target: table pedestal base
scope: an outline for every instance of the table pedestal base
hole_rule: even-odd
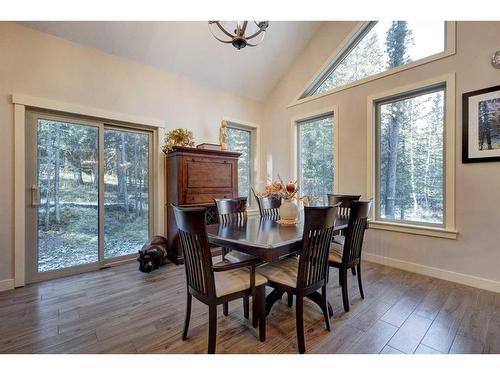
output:
[[[272,307],[276,302],[280,300],[285,292],[278,289],[274,289],[266,298],[266,316],[268,315]],[[321,294],[317,291],[305,296],[309,299],[318,305],[322,311]],[[330,303],[328,301],[328,313],[329,317],[333,317],[333,309]]]

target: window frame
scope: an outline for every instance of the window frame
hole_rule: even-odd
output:
[[[442,228],[446,228],[446,192],[445,173],[446,169],[445,150],[445,124],[446,120],[443,121],[443,146],[442,150],[443,154],[443,182],[442,186],[443,192],[443,223],[423,222],[407,220],[402,220],[387,218],[382,218],[380,207],[381,178],[380,173],[381,149],[380,151],[381,137],[380,106],[398,101],[414,98],[423,95],[443,91],[443,101],[444,105],[443,118],[446,106],[446,87],[443,83],[438,85],[428,86],[419,90],[402,93],[403,94],[381,99],[374,102],[375,120],[375,190],[376,204],[374,206],[375,216],[375,221],[395,223]]]
[[[343,59],[357,44],[360,39],[369,32],[375,21],[362,21],[357,23],[355,28],[347,35],[318,71],[313,76],[294,99],[287,107],[288,108],[317,99],[357,86],[409,69],[456,54],[456,21],[443,21],[445,24],[445,49],[441,52],[408,63],[361,79],[316,95],[312,94],[315,90],[328,76]]]
[[[227,128],[231,128],[250,132],[250,188],[256,189],[256,184],[258,181],[258,172],[260,145],[260,135],[259,126],[256,124],[254,124],[243,121],[232,119],[226,117],[222,119],[225,120],[227,124]],[[258,210],[258,206],[251,192],[249,192],[248,207],[251,213]]]
[[[311,112],[300,114],[291,119],[291,153],[290,157],[292,161],[290,175],[294,180],[299,181],[300,157],[300,148],[299,129],[300,123],[327,116],[331,114],[333,118],[333,159],[334,170],[333,193],[340,191],[339,190],[339,114],[338,105],[334,105]]]
[[[379,93],[368,97],[367,104],[367,192],[366,196],[374,202],[374,209],[371,210],[369,226],[372,228],[454,239],[458,236],[455,226],[455,103],[455,72],[446,75]],[[443,224],[423,223],[408,221],[385,219],[380,218],[379,213],[379,149],[379,124],[377,110],[379,105],[395,99],[401,99],[414,97],[423,93],[435,91],[444,88],[444,132],[443,136],[444,148],[443,161],[444,159],[443,184],[444,188],[443,195],[444,201]]]

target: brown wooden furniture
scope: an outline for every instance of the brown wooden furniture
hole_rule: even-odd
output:
[[[209,243],[215,246],[227,247],[251,255],[259,257],[261,261],[266,262],[278,261],[285,256],[296,252],[300,250],[302,245],[303,227],[303,219],[302,214],[297,225],[282,225],[277,223],[274,219],[270,219],[255,217],[249,217],[243,222],[220,224],[212,224],[207,226],[208,239]],[[277,290],[275,290],[266,297],[266,310],[269,311],[273,304],[280,299],[284,293]],[[338,217],[335,224],[335,231],[347,228],[347,220]],[[313,293],[306,296],[311,300],[317,304],[321,304],[321,297],[319,293]],[[333,308],[328,304],[329,317],[333,315]]]
[[[224,223],[224,224],[241,222],[247,219],[247,197],[240,197],[233,199],[214,199],[217,211],[217,215],[219,223]],[[222,254],[223,260],[234,263],[245,261],[253,260],[259,263],[259,258],[253,257],[253,256],[223,247],[222,250]],[[244,296],[244,315],[247,319],[249,315],[249,300],[248,296]],[[253,316],[253,324],[255,328],[257,324],[255,299],[253,299],[254,305],[252,310]],[[223,314],[227,316],[228,314],[228,303],[223,303]]]
[[[343,245],[335,242],[331,244],[329,259],[329,265],[339,269],[339,282],[342,288],[342,292],[344,311],[349,312],[349,306],[347,284],[347,270],[356,266],[358,282],[361,298],[364,299],[364,295],[362,286],[361,271],[361,254],[365,229],[371,204],[371,201],[352,201],[349,222],[346,231],[345,241]]]
[[[335,205],[341,202],[341,206],[339,207],[338,216],[348,219],[349,217],[352,202],[360,199],[361,195],[334,194],[327,194],[328,200],[328,205]]]
[[[183,257],[178,245],[178,233],[171,204],[182,207],[203,207],[208,208],[206,212],[206,224],[217,222],[215,206],[212,199],[227,198],[233,198],[238,196],[238,159],[240,153],[182,147],[175,147],[166,157],[166,229],[168,244],[168,258],[176,264],[183,263]]]
[[[216,207],[218,222],[223,224],[236,223],[236,224],[244,222],[247,218],[247,197],[238,197],[240,198],[228,199],[214,199]],[[238,251],[223,247],[222,250],[222,258],[234,262],[245,260],[251,258],[256,258],[252,256]]]
[[[328,200],[328,205],[335,205],[341,203],[338,213],[339,217],[341,217],[346,220],[349,220],[349,216],[352,202],[360,199],[362,195],[340,194],[327,194]],[[343,245],[345,241],[345,231],[341,230],[334,237],[333,241]],[[355,266],[351,269],[353,275],[356,275]]]
[[[212,224],[207,226],[208,241],[212,245],[231,248],[247,254],[259,257],[262,261],[267,262],[277,261],[284,256],[295,252],[301,249],[304,221],[302,215],[299,219],[299,223],[295,225],[286,225],[278,224],[275,220],[257,217],[253,216],[249,216],[245,221],[237,223],[217,224]],[[337,218],[335,225],[336,230],[346,229],[348,221],[341,218]]]
[[[255,274],[256,260],[251,260],[238,263],[227,263],[223,262],[213,265],[211,252],[207,237],[205,221],[205,208],[181,208],[173,206],[172,208],[174,213],[184,257],[187,288],[187,303],[185,323],[182,338],[186,341],[189,326],[191,310],[192,296],[209,307],[209,336],[208,353],[215,353],[216,341],[217,305],[223,304],[236,299],[243,298],[251,294],[256,301],[259,313],[259,341],[265,341],[265,308],[264,303],[266,278]],[[250,268],[250,272],[244,268]]]
[[[328,279],[328,266],[329,246],[335,230],[335,222],[337,214],[337,206],[333,207],[304,207],[304,213],[305,217],[301,252],[299,257],[288,257],[278,262],[272,263],[259,268],[257,272],[268,279],[268,285],[281,292],[285,292],[296,296],[296,324],[299,353],[305,353],[305,345],[303,321],[303,311],[304,297],[321,289],[320,306],[324,317],[327,330],[331,331],[326,290]]]
[[[273,197],[258,197],[252,187],[252,191],[256,200],[258,204],[260,216],[264,218],[279,219],[279,208],[281,205],[281,199]]]
[[[214,199],[217,211],[218,219],[220,223],[238,222],[247,219],[247,197],[237,197],[239,198],[227,199]]]

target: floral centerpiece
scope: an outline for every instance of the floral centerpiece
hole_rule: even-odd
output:
[[[165,136],[165,142],[163,148],[162,146],[162,151],[166,154],[172,150],[174,146],[194,147],[195,145],[192,132],[190,130],[178,128],[168,132]]]
[[[256,194],[260,197],[271,197],[281,199],[282,203],[279,209],[280,215],[280,222],[293,224],[297,222],[298,214],[298,208],[294,200],[298,200],[303,202],[304,206],[308,206],[312,202],[316,202],[320,199],[308,194],[299,196],[299,187],[297,181],[290,181],[285,184],[279,175],[278,180],[266,185],[264,192]]]

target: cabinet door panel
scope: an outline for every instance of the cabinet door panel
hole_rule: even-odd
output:
[[[222,188],[231,189],[233,184],[233,163],[225,161],[207,158],[186,158],[186,188]]]

